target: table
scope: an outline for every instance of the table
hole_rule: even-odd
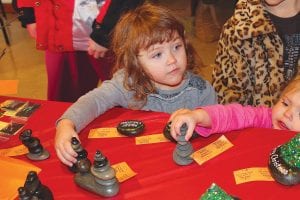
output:
[[[108,127],[114,127],[121,121],[127,119],[136,119],[143,120],[146,128],[143,135],[161,133],[169,117],[167,113],[136,111],[121,108],[113,108],[96,119],[83,130],[80,135],[83,147],[90,153],[88,157],[92,160],[93,156],[98,148],[107,157],[112,165],[124,161],[138,174],[120,184],[120,191],[117,196],[108,199],[162,199],[183,200],[198,199],[213,182],[230,194],[239,197],[244,200],[249,199],[298,199],[300,194],[300,185],[290,187],[281,185],[273,181],[262,181],[250,182],[236,185],[233,175],[233,171],[251,167],[266,167],[270,151],[276,146],[284,143],[294,136],[295,132],[253,128],[226,133],[225,136],[235,145],[225,152],[201,165],[194,162],[188,166],[177,166],[172,159],[172,153],[175,147],[174,143],[169,142],[144,145],[135,145],[135,138],[87,139],[88,132],[91,128]],[[73,174],[57,159],[53,145],[55,130],[54,124],[56,120],[70,104],[68,103],[34,100],[29,101],[41,103],[41,107],[30,118],[24,128],[29,128],[33,130],[33,135],[39,137],[44,147],[48,149],[51,155],[49,159],[42,161],[29,161],[25,155],[15,157],[30,162],[42,169],[39,175],[41,182],[50,188],[56,199],[102,199],[102,198],[79,187],[73,181]],[[216,134],[206,138],[201,137],[191,141],[195,150],[202,148],[219,138],[222,134]],[[0,148],[6,148],[21,144],[16,136],[4,144],[0,144]],[[0,97],[1,102],[9,97]]]

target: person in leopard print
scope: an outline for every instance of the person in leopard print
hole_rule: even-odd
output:
[[[218,44],[218,49],[216,54],[215,65],[213,71],[213,85],[218,95],[218,99],[219,103],[224,104],[236,102],[246,105],[263,105],[271,107],[276,103],[283,89],[291,79],[300,74],[300,62],[299,58],[300,52],[300,0],[239,0],[236,5],[234,14],[224,25]]]

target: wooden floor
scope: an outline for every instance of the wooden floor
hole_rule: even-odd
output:
[[[19,80],[18,90],[17,94],[9,94],[9,96],[25,97],[39,99],[46,99],[47,76],[46,75],[44,60],[44,53],[35,49],[35,41],[29,37],[26,30],[21,27],[14,13],[8,13],[8,18],[4,21],[7,25],[6,28],[11,45],[10,46],[6,45],[2,32],[0,32],[0,80]],[[167,6],[173,9],[182,20],[185,25],[188,37],[189,37],[205,65],[204,69],[200,72],[206,79],[211,80],[211,65],[214,61],[216,51],[217,41],[220,30],[215,28],[212,24],[211,18],[208,11],[202,9],[201,5],[198,6],[197,10],[195,27],[192,26],[192,18],[190,15],[190,4],[185,0],[159,0],[159,4]],[[216,6],[218,18],[221,24],[233,13],[234,1],[220,0]],[[4,54],[1,58],[1,56],[4,51]]]

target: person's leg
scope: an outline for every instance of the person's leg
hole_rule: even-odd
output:
[[[92,88],[96,87],[98,79],[95,73],[89,73],[84,70],[85,68],[91,68],[89,65],[89,60],[85,57],[82,58],[80,53],[74,52],[62,52],[60,53],[56,52],[52,52],[46,51],[46,64],[48,80],[48,100],[58,101],[75,102],[81,95],[85,93],[86,89],[83,93],[80,87],[85,87],[85,83],[81,81],[81,76],[86,75],[86,80],[90,81],[94,81],[93,87],[91,85],[90,88]],[[83,70],[80,71],[81,67]],[[83,84],[84,86],[80,85]]]
[[[209,5],[210,14],[211,14],[213,22],[218,29],[221,29],[221,26],[217,18],[216,9],[215,10],[215,5],[211,4],[212,5]]]
[[[63,78],[64,64],[65,57],[63,53],[59,53],[47,51],[45,51],[45,59],[47,75],[48,80],[47,93],[47,99],[51,101],[61,101],[61,94],[60,89]]]
[[[111,72],[114,61],[114,56],[110,51],[105,54],[107,55],[103,58],[100,58],[96,59],[92,56],[88,55],[88,53],[83,51],[77,51],[76,54],[76,62],[78,70],[78,88],[77,90],[79,93],[77,98],[91,90],[97,87],[99,80],[103,81],[111,78]]]
[[[190,9],[191,7],[191,17],[192,29],[194,29],[196,21],[195,23],[195,21],[197,8],[199,4],[199,1],[201,0],[191,0],[190,7],[191,5]],[[194,32],[194,30],[191,31]]]
[[[221,29],[221,26],[218,19],[216,10],[215,5],[209,5],[209,9],[212,19],[214,23],[218,29]]]
[[[46,64],[48,80],[48,100],[58,101],[75,102],[78,98],[86,93],[91,90],[97,87],[99,79],[104,80],[109,79],[113,59],[111,57],[104,59],[95,59],[84,51],[67,52],[59,53],[52,52],[46,51]]]
[[[216,28],[220,29],[221,27],[221,26],[218,20],[216,11],[215,7],[215,3],[216,4],[218,0],[202,0],[203,2],[203,6],[204,10],[209,9],[210,14],[212,18],[212,20],[214,24],[216,27]]]
[[[196,16],[196,11],[200,0],[191,0],[191,5],[190,3],[191,7],[191,16],[194,17]]]
[[[87,52],[83,51],[76,51],[69,55],[70,72],[71,74],[72,84],[70,89],[68,90],[72,92],[68,95],[72,98],[69,100],[75,101],[81,96],[93,89],[96,88],[99,80],[97,73],[94,69],[94,64],[91,60],[91,56],[89,56]],[[100,67],[100,63],[97,63],[98,67]]]
[[[96,59],[91,56],[89,56],[90,62],[93,68],[97,74],[98,78],[102,81],[110,79],[112,75],[111,73],[113,66],[115,57],[114,59],[114,57],[113,53],[110,51],[106,52],[106,53],[104,58],[100,58]]]

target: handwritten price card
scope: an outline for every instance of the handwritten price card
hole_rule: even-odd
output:
[[[233,146],[233,144],[223,135],[217,140],[203,148],[199,149],[199,150],[194,152],[191,156],[196,162],[200,165],[209,160],[213,158],[227,150]]]
[[[234,174],[236,184],[239,184],[254,181],[274,181],[267,167],[254,167],[252,168],[247,168],[239,170],[233,172]]]
[[[137,173],[132,170],[128,165],[126,162],[122,162],[114,165],[111,166],[116,170],[116,176],[119,182],[123,182],[128,179],[136,175]]]
[[[27,148],[23,145],[19,145],[11,148],[4,149],[0,149],[0,156],[14,156],[23,155],[28,153],[28,148]]]
[[[108,138],[123,137],[127,137],[123,135],[122,135],[118,132],[116,128],[98,128],[96,129],[91,129],[89,133],[88,138]]]
[[[157,143],[165,142],[169,142],[169,140],[165,138],[163,134],[151,134],[153,135],[149,135],[137,137],[136,136],[135,141],[136,145],[148,144]]]

